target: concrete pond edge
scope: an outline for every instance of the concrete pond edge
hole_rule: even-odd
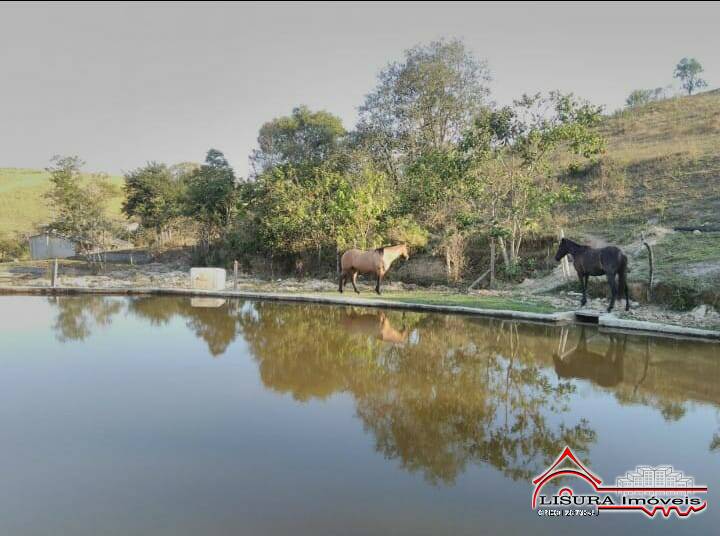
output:
[[[225,290],[220,291],[162,287],[80,287],[58,286],[54,287],[28,286],[0,286],[0,295],[72,295],[89,294],[100,295],[173,296],[228,298],[239,298],[257,300],[309,303],[393,309],[469,315],[542,323],[559,324],[582,323],[575,311],[567,311],[551,313],[538,313],[510,310],[477,308],[465,306],[400,302],[388,300],[321,296],[313,294],[298,294]],[[675,337],[684,337],[715,342],[720,342],[720,331],[695,328],[644,321],[617,318],[613,315],[598,313],[596,325],[609,329]]]

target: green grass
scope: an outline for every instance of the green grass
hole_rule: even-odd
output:
[[[541,313],[550,313],[558,311],[550,305],[537,300],[523,300],[501,296],[484,296],[431,291],[419,291],[385,292],[380,296],[366,291],[358,296],[350,291],[342,295],[347,298],[377,299],[405,303],[412,303],[434,305],[449,305],[498,310],[508,310]],[[339,297],[339,293],[321,293],[328,296]]]
[[[655,262],[655,281],[695,287],[697,290],[716,289],[720,286],[720,233],[704,233],[697,235],[692,233],[678,232],[667,236],[653,247]],[[648,271],[647,254],[644,250],[636,263],[638,275],[646,276]]]
[[[38,170],[14,168],[0,168],[0,236],[13,237],[16,233],[23,234],[31,234],[35,232],[38,226],[48,223],[52,214],[43,196],[50,188],[49,176],[47,172]],[[110,177],[111,183],[118,187],[117,195],[111,199],[108,208],[111,216],[121,219],[121,208],[123,196],[119,188],[123,183],[122,177]]]

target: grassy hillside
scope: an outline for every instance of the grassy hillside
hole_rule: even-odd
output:
[[[655,242],[656,278],[665,301],[683,308],[702,301],[717,304],[720,297],[720,232],[693,233],[668,231],[677,226],[720,226],[720,89],[689,97],[679,97],[616,113],[605,120],[601,128],[608,142],[608,150],[599,163],[571,173],[568,179],[583,191],[585,199],[569,211],[567,233],[573,236],[592,236],[626,247],[626,252],[635,257],[631,262],[631,280],[644,281],[647,276],[647,253],[639,244],[640,232],[646,232]]]
[[[13,168],[0,168],[0,238],[4,236],[13,236],[17,233],[33,233],[38,226],[48,222],[51,216],[46,200],[42,197],[50,188],[49,176],[47,172],[38,170]],[[111,182],[118,187],[117,195],[111,200],[109,208],[112,215],[121,218],[122,193],[120,189],[123,183],[122,177],[111,177]]]
[[[591,230],[612,239],[628,239],[627,235],[645,226],[656,224],[665,226],[713,224],[720,225],[720,90],[689,97],[679,97],[616,113],[605,120],[600,128],[608,141],[607,153],[598,164],[577,171],[568,179],[577,184],[584,191],[586,200],[572,211],[572,222],[577,229]]]

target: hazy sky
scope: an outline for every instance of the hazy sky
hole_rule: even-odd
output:
[[[673,67],[682,56],[695,56],[702,62],[711,88],[720,86],[720,4],[666,3],[542,3],[342,4],[215,4],[209,3],[25,4],[0,2],[0,167],[45,167],[53,154],[81,154],[90,169],[118,173],[154,160],[168,162],[201,161],[210,146],[223,150],[240,175],[248,172],[247,159],[262,123],[302,103],[340,115],[348,129],[355,124],[357,107],[374,85],[377,72],[413,45],[442,37],[461,37],[476,56],[490,62],[493,98],[502,104],[525,92],[556,89],[573,92],[611,109],[619,108],[631,89],[671,84]]]

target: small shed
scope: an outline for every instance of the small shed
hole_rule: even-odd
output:
[[[46,232],[29,237],[29,243],[31,259],[36,260],[74,257],[77,253],[77,242],[69,238],[49,232]]]

